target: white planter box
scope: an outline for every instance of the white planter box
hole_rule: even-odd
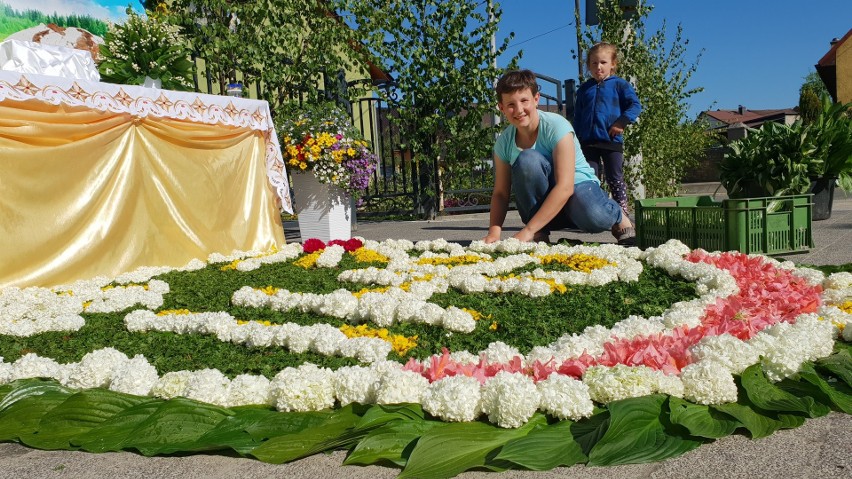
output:
[[[297,214],[301,240],[316,238],[326,242],[337,239],[342,240],[347,240],[351,238],[352,221],[351,200],[346,191],[336,186],[320,183],[312,173],[292,173],[292,179],[295,208]]]

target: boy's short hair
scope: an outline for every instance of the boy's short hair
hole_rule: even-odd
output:
[[[511,93],[529,88],[534,96],[539,90],[535,73],[527,69],[522,70],[511,70],[502,75],[495,87],[495,91],[497,95],[498,102],[502,102],[502,95],[505,93]]]

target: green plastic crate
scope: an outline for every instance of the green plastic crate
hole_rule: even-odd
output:
[[[657,198],[638,200],[635,206],[638,247],[643,248],[660,245],[671,239],[677,239],[692,248],[701,248],[708,251],[729,251],[736,250],[744,253],[779,254],[806,252],[813,246],[812,231],[812,195],[803,195],[762,198],[729,199],[719,202],[708,196]]]

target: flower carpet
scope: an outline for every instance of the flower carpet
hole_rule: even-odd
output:
[[[852,414],[852,272],[831,274],[758,255],[693,251],[676,240],[644,251],[612,245],[577,246],[524,243],[512,240],[466,247],[444,241],[371,241],[356,239],[325,244],[315,239],[269,251],[216,254],[180,268],[149,267],[110,278],[98,278],[50,288],[0,289],[0,439],[43,449],[76,449],[95,452],[131,450],[147,455],[220,451],[278,464],[336,448],[348,451],[345,465],[381,464],[401,468],[400,477],[450,477],[467,470],[545,469],[576,464],[599,466],[665,460],[732,433],[760,438],[835,410]]]

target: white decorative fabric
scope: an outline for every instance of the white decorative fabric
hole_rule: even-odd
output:
[[[198,123],[226,125],[263,131],[266,142],[266,164],[267,176],[281,203],[280,208],[288,213],[293,213],[290,191],[280,146],[267,101],[149,88],[131,85],[121,85],[77,79],[7,71],[0,71],[0,101],[25,101],[35,99],[56,105],[84,106],[94,110],[127,113],[140,118],[148,116],[192,121]]]
[[[100,78],[97,68],[90,52],[61,46],[43,44],[17,40],[6,40],[0,44],[0,69],[22,73],[30,73],[63,77],[98,82]]]

